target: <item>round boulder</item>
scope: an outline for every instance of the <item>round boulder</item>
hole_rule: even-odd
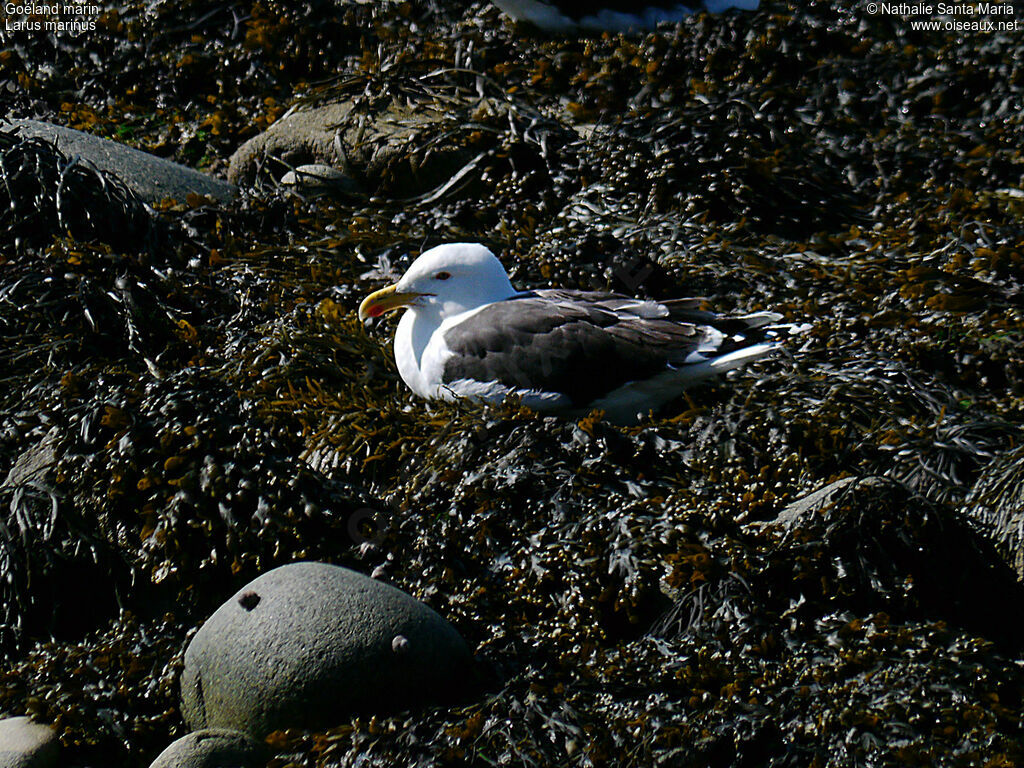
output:
[[[57,733],[54,728],[31,721],[28,717],[20,716],[0,719],[0,768],[50,768],[58,763],[60,746]]]
[[[259,737],[274,730],[291,727],[314,728],[335,725],[351,713],[387,713],[422,704],[453,701],[468,691],[474,674],[471,652],[454,628],[430,608],[400,590],[343,567],[307,562],[287,565],[265,573],[241,589],[202,626],[186,649],[181,685],[183,715],[191,728],[221,727],[245,731]]]
[[[247,734],[227,729],[206,729],[193,732],[172,743],[155,759],[149,768],[263,768],[269,757],[269,751],[265,744],[257,741]]]

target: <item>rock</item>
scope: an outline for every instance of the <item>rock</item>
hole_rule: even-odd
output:
[[[74,637],[94,629],[99,621],[117,614],[120,603],[119,587],[112,578],[117,566],[100,555],[101,547],[91,548],[89,538],[76,539],[80,546],[72,547],[66,542],[94,522],[72,523],[76,516],[61,507],[65,492],[57,478],[60,430],[54,426],[35,443],[22,451],[0,484],[4,507],[9,516],[0,518],[0,572],[0,647],[36,636]]]
[[[401,591],[343,567],[307,562],[287,565],[265,573],[241,589],[202,626],[186,649],[182,679],[182,713],[191,728],[222,727],[242,730],[260,737],[271,731],[288,727],[311,728],[334,725],[351,713],[386,713],[428,703],[442,703],[454,700],[469,690],[474,673],[470,651],[454,628],[430,608]]]
[[[793,564],[794,580],[807,592],[825,591],[814,599],[834,598],[861,615],[883,610],[898,620],[941,620],[1014,647],[1024,644],[1024,620],[1017,608],[1024,600],[1024,588],[1000,559],[992,543],[977,534],[970,522],[948,508],[928,500],[889,478],[868,476],[841,479],[792,503],[770,524],[781,532],[782,562]]]
[[[350,172],[348,160],[341,138],[346,132],[352,110],[351,103],[325,105],[317,108],[290,111],[261,134],[245,142],[229,159],[228,179],[235,184],[252,184],[266,164],[271,176],[278,177],[292,168],[311,163],[324,164],[335,168],[347,176]],[[281,161],[275,163],[269,157]]]
[[[881,478],[872,477],[864,478],[848,477],[833,482],[791,503],[781,511],[773,523],[779,525],[788,530],[806,520],[831,504],[837,499],[838,495],[846,489],[850,492],[849,486],[859,481],[873,485],[888,482]]]
[[[233,185],[174,162],[137,150],[114,141],[104,139],[79,131],[41,121],[16,119],[0,124],[0,131],[17,130],[22,136],[37,136],[53,143],[69,157],[80,156],[98,168],[114,174],[140,198],[150,203],[158,203],[169,197],[183,203],[190,194],[206,195],[221,202],[231,201],[236,191]]]
[[[149,768],[262,768],[266,763],[270,755],[267,747],[264,743],[257,741],[247,734],[227,729],[207,729],[193,732],[172,743],[154,760]]]
[[[339,103],[289,112],[266,131],[243,144],[230,159],[228,177],[235,184],[252,184],[262,177],[279,178],[305,164],[325,164],[350,179],[345,186],[353,190],[361,187],[372,193],[386,193],[405,198],[424,194],[447,183],[471,160],[472,153],[452,142],[430,143],[427,135],[445,116],[426,104],[414,108],[394,104],[378,113],[369,114],[350,103]],[[431,151],[417,152],[417,146],[428,144]]]
[[[995,458],[982,473],[965,502],[964,508],[966,515],[975,521],[983,532],[994,544],[999,553],[1013,570],[1018,580],[1024,580],[1024,445]]]
[[[0,768],[48,768],[55,765],[58,759],[60,747],[56,731],[51,727],[31,721],[30,718],[22,716],[0,719]]]
[[[353,179],[342,171],[329,165],[319,164],[309,164],[300,166],[286,173],[281,179],[281,185],[292,187],[302,193],[353,193],[359,190]]]
[[[48,491],[52,490],[52,471],[55,467],[58,459],[55,446],[59,433],[58,428],[52,427],[39,443],[22,453],[11,468],[0,487],[16,489],[27,486]]]

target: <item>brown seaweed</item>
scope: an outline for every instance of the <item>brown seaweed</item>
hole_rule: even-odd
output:
[[[7,34],[0,52],[0,80],[13,116],[40,116],[218,172],[233,149],[297,103],[351,99],[364,114],[428,106],[433,114],[358,194],[337,200],[276,199],[268,188],[229,207],[184,204],[145,216],[161,245],[148,241],[144,221],[124,239],[89,220],[138,212],[117,186],[75,169],[89,217],[34,238],[11,229],[53,208],[59,175],[26,179],[21,159],[51,152],[37,144],[4,140],[3,166],[25,202],[0,247],[0,469],[22,467],[0,488],[1,710],[58,723],[72,765],[144,764],[184,729],[176,710],[180,648],[213,608],[258,571],[299,559],[322,559],[377,573],[448,616],[494,673],[490,693],[466,708],[352,720],[324,733],[276,733],[277,765],[1019,765],[1022,756],[1020,638],[1000,630],[993,548],[963,528],[957,511],[985,464],[1009,448],[1022,424],[1023,66],[1015,37],[912,31],[903,20],[827,3],[765,3],[757,13],[697,16],[645,36],[526,37],[486,4],[311,2],[224,4],[138,2],[106,12],[95,34],[76,40]],[[495,248],[520,286],[594,287],[656,297],[703,294],[718,310],[775,310],[814,327],[774,358],[688,394],[636,428],[539,416],[518,405],[424,404],[402,387],[389,350],[390,327],[363,330],[354,316],[358,301],[430,244],[477,239]],[[847,474],[885,477],[899,485],[865,487],[802,537],[784,541],[761,525],[803,494]],[[957,600],[942,600],[960,553],[971,568]],[[409,188],[414,170],[431,168],[427,188]],[[963,608],[974,588],[987,614]]]

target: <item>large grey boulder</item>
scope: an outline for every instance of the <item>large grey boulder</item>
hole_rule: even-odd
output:
[[[345,568],[308,562],[283,566],[254,579],[218,609],[200,629],[186,649],[181,685],[183,715],[191,728],[221,727],[242,730],[259,737],[274,730],[292,727],[316,728],[336,724],[351,713],[384,713],[427,703],[443,703],[459,697],[469,688],[474,672],[470,651],[454,628],[428,607],[402,591]]]
[[[28,717],[13,717],[0,720],[0,768],[49,768],[55,765],[59,756],[59,743],[56,731],[51,727],[31,721]]]
[[[61,126],[34,120],[17,119],[0,123],[0,131],[18,131],[22,136],[39,137],[54,144],[69,157],[81,157],[95,166],[116,176],[141,199],[151,203],[158,203],[169,197],[183,203],[190,194],[205,195],[222,202],[231,201],[236,191],[233,185],[179,164],[115,142]]]
[[[227,729],[205,729],[191,733],[170,744],[153,762],[149,768],[262,768],[269,758],[269,751],[265,743],[257,741],[247,734]]]
[[[997,458],[985,469],[966,500],[964,508],[966,513],[995,545],[1000,554],[1013,570],[1019,580],[1024,580],[1024,446],[1020,446]]]

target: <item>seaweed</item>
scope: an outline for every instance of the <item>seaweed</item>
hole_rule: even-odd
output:
[[[233,4],[130,2],[105,12],[94,35],[77,39],[4,34],[0,71],[12,115],[41,117],[218,172],[236,146],[294,107],[350,102],[354,121],[412,114],[375,162],[369,146],[359,193],[307,200],[259,186],[225,207],[198,201],[145,212],[114,182],[32,140],[0,136],[5,177],[19,214],[6,217],[0,251],[0,638],[4,660],[0,711],[57,722],[71,765],[144,764],[185,728],[176,709],[182,647],[207,614],[254,575],[281,563],[310,558],[352,566],[406,590],[451,619],[492,675],[488,693],[466,707],[351,719],[328,731],[273,733],[274,765],[1012,765],[1022,763],[1020,637],[1010,616],[1019,588],[1003,562],[1013,548],[968,513],[1011,515],[1020,453],[1009,455],[1024,416],[1021,291],[1024,66],[1014,36],[913,31],[904,20],[828,3],[764,3],[757,13],[701,14],[643,36],[528,37],[487,4],[276,2]],[[634,428],[536,415],[519,404],[423,403],[402,386],[389,349],[391,325],[366,330],[355,318],[359,299],[395,276],[426,246],[475,239],[496,250],[518,285],[597,288],[656,298],[699,294],[720,311],[776,311],[811,328],[771,358],[690,392]],[[875,478],[787,533],[771,524],[807,492],[850,476]],[[73,184],[83,216],[54,212],[61,184]]]
[[[19,136],[17,128],[5,127],[0,133],[0,177],[2,181],[0,204],[2,211],[0,245],[9,250],[45,246],[55,237],[69,236],[81,241],[100,240],[116,248],[145,250],[156,237],[156,226],[143,203],[114,176],[98,170],[79,157],[68,157],[57,147],[41,138]]]

